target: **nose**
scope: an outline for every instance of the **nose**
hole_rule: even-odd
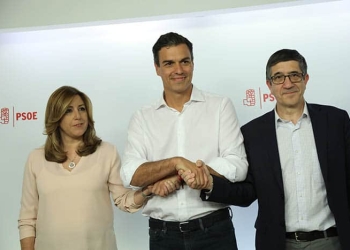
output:
[[[285,80],[283,84],[283,87],[288,88],[295,86],[294,85],[291,81],[289,77],[285,77]]]
[[[183,68],[181,64],[182,63],[177,63],[175,69],[175,73],[179,74],[183,74]]]
[[[81,114],[80,114],[79,110],[75,110],[74,113],[74,118],[76,119],[80,119],[81,118]]]

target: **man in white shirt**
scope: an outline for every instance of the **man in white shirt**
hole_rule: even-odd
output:
[[[150,250],[171,249],[209,249],[224,250],[237,249],[236,241],[229,206],[219,203],[203,202],[199,197],[200,191],[192,189],[185,185],[181,188],[182,181],[178,173],[180,169],[184,171],[191,171],[202,186],[210,181],[200,168],[206,164],[211,174],[221,177],[233,182],[245,180],[248,166],[242,136],[234,107],[230,99],[201,91],[192,85],[192,77],[194,68],[192,43],[186,38],[176,33],[171,32],[161,36],[153,47],[154,63],[157,75],[161,77],[163,83],[164,91],[160,100],[152,105],[146,106],[136,112],[131,120],[128,131],[128,141],[123,159],[121,176],[126,187],[147,189],[148,194],[150,189],[154,195],[148,201],[143,210],[143,215],[150,217],[149,223],[150,245]]]

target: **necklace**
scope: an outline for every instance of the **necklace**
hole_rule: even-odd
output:
[[[77,156],[77,153],[75,156],[70,162],[68,166],[71,170],[72,169],[75,168],[76,165],[74,161]]]

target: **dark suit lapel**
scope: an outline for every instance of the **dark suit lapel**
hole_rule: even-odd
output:
[[[322,107],[320,106],[315,106],[311,104],[307,104],[308,110],[312,124],[312,125],[317,151],[319,161],[324,180],[327,180],[327,126],[327,114],[324,112],[322,112]]]
[[[265,117],[264,124],[266,133],[264,135],[264,145],[266,145],[267,153],[268,151],[268,156],[269,158],[267,162],[271,165],[266,167],[271,167],[279,187],[283,190],[282,170],[281,169],[279,154],[277,140],[276,132],[275,119],[275,114],[273,109],[272,111],[268,113]]]

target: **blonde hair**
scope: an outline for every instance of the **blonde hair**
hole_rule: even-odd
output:
[[[87,95],[75,88],[70,86],[62,86],[52,93],[47,103],[45,115],[45,133],[47,136],[44,149],[45,149],[45,157],[47,161],[51,161],[61,163],[65,162],[67,159],[66,153],[64,150],[63,144],[60,132],[60,123],[68,108],[71,102],[76,95],[79,95],[84,102],[88,118],[88,126],[83,136],[83,142],[76,151],[79,156],[85,156],[94,153],[102,141],[96,134],[92,112],[92,104],[90,99]]]

